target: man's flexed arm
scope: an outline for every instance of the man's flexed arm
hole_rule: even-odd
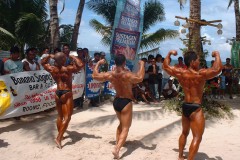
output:
[[[144,61],[140,60],[139,63],[139,69],[137,73],[136,74],[130,73],[129,77],[131,82],[134,84],[136,84],[142,82],[145,74],[145,70],[144,65],[145,64]]]
[[[106,63],[105,59],[101,59],[103,60],[98,61],[96,65],[93,70],[93,74],[92,75],[93,79],[95,79],[99,81],[104,81],[102,82],[109,80],[110,80],[110,73],[108,72],[103,72],[99,73],[99,66]]]
[[[43,67],[45,70],[50,71],[51,69],[51,65],[48,63],[50,58],[54,58],[54,55],[50,54],[48,56],[44,57],[41,61],[41,63]]]
[[[69,65],[68,68],[70,70],[73,72],[77,72],[81,70],[84,66],[84,64],[81,59],[78,58],[72,55],[70,55],[70,59],[71,58],[73,62],[72,65]]]
[[[205,75],[206,79],[210,79],[216,76],[220,73],[223,68],[223,66],[221,60],[220,55],[218,51],[213,51],[212,53],[212,57],[215,57],[215,60],[212,67],[206,70]]]
[[[175,66],[170,66],[170,61],[171,63],[170,59],[171,55],[177,56],[175,55],[177,55],[177,51],[175,50],[170,50],[168,54],[165,58],[163,64],[162,68],[163,66],[163,68],[169,75],[174,76],[176,77],[178,72],[179,68],[173,67]]]

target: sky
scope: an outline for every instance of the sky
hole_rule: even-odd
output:
[[[212,51],[219,50],[222,61],[225,61],[227,57],[230,57],[231,53],[231,45],[228,43],[226,43],[227,38],[232,38],[236,36],[235,21],[234,8],[233,4],[228,10],[228,0],[202,0],[201,5],[201,19],[204,19],[208,21],[215,20],[222,20],[223,30],[222,28],[223,34],[218,36],[216,27],[206,26],[202,26],[201,33],[202,36],[206,36],[206,40],[207,39],[211,41],[211,45],[203,45],[203,49],[207,49],[210,53],[207,59],[209,61],[213,59],[211,56]],[[86,5],[85,5],[83,13],[79,32],[78,43],[78,47],[87,48],[91,51],[103,51],[109,53],[110,47],[107,47],[101,44],[101,36],[92,29],[89,25],[89,21],[92,19],[96,19],[104,23],[105,23],[102,17],[97,15],[92,11],[88,9]],[[181,11],[177,0],[158,0],[164,5],[165,15],[165,21],[155,24],[149,31],[149,33],[153,32],[160,28],[178,30],[179,32],[182,28],[181,25],[186,21],[184,21],[179,19],[181,26],[176,26],[174,26],[174,21],[178,20],[174,16],[189,17],[189,1],[185,4],[183,9]],[[60,24],[70,24],[74,25],[75,17],[77,10],[79,0],[65,0],[65,9],[59,16],[60,20]],[[173,49],[177,50],[179,55],[182,55],[180,48],[185,48],[182,42],[179,38],[186,38],[185,34],[180,34],[180,36],[174,39],[167,39],[159,44],[161,56],[165,57],[169,51]],[[62,1],[59,1],[58,11],[60,12],[62,8]],[[177,57],[173,57],[173,59],[177,59]],[[144,2],[148,0],[142,0]],[[89,0],[86,0],[87,3]]]

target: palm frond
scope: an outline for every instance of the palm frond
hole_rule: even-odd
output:
[[[3,34],[12,38],[12,39],[16,39],[13,34],[8,31],[5,29],[1,27],[0,28],[0,32],[2,32],[2,34]]]
[[[184,5],[185,3],[186,5],[187,0],[178,0],[178,1],[180,5],[180,9],[183,9]]]
[[[229,9],[229,8],[232,4],[234,0],[229,0],[229,3],[227,8]]]
[[[106,21],[108,23],[112,26],[113,26],[116,10],[117,2],[117,0],[113,0],[111,1],[102,2],[96,3],[87,3],[87,7],[91,10],[92,10],[99,15],[103,16],[103,17]]]
[[[26,13],[28,14],[25,14],[21,17],[20,17],[16,23],[15,28],[16,26],[16,30],[15,30],[17,37],[18,38],[24,42],[30,45],[35,45],[33,44],[37,43],[37,36],[41,31],[42,28],[40,26],[42,25],[41,21],[35,14],[31,13]]]
[[[144,34],[142,37],[142,40],[140,46],[141,49],[145,48],[143,49],[153,48],[159,45],[160,43],[161,42],[165,40],[166,39],[171,39],[177,37],[179,35],[178,31],[174,30],[172,30],[166,29],[168,30],[162,29],[157,30],[155,33],[148,34]]]
[[[165,15],[164,8],[163,4],[157,1],[150,0],[146,2],[145,1],[144,10],[143,33],[145,33],[150,27],[158,22],[160,22],[164,20],[165,20]]]

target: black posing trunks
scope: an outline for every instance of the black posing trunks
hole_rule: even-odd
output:
[[[182,112],[184,116],[189,118],[191,114],[199,108],[201,107],[200,104],[192,103],[183,103],[182,106]]]
[[[56,90],[56,94],[60,99],[61,97],[61,96],[69,92],[71,92],[71,90]]]
[[[113,106],[116,111],[121,112],[127,104],[131,102],[133,100],[126,98],[122,98],[116,97],[113,102]]]

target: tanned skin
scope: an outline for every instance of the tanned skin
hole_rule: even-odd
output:
[[[84,65],[81,60],[73,56],[70,56],[73,62],[71,65],[65,66],[66,59],[66,55],[61,52],[59,52],[54,55],[50,55],[42,59],[41,63],[45,70],[49,72],[50,73],[57,84],[57,90],[69,90],[71,91],[64,94],[59,98],[56,94],[55,96],[56,106],[58,114],[57,123],[58,135],[55,141],[57,145],[61,150],[62,147],[61,142],[63,138],[63,135],[67,128],[70,121],[73,110],[73,104],[72,83],[72,73],[76,73],[82,69]],[[55,60],[55,65],[51,66],[48,62],[51,57]]]
[[[99,81],[110,81],[114,87],[116,91],[116,97],[123,98],[133,99],[134,97],[132,92],[132,88],[133,84],[136,84],[143,81],[144,76],[145,72],[144,67],[144,63],[143,61],[139,61],[140,66],[139,70],[136,74],[126,70],[125,68],[126,62],[122,65],[120,66],[116,66],[116,68],[114,71],[104,72],[99,73],[99,66],[106,63],[104,59],[101,59],[96,65],[93,72],[93,78]],[[115,146],[113,151],[112,152],[114,156],[114,158],[119,159],[119,152],[124,143],[125,143],[132,120],[132,102],[129,102],[124,108],[121,112],[119,112],[115,110],[117,116],[120,122],[119,126],[117,127],[116,138],[116,146]]]
[[[202,102],[203,91],[206,80],[210,79],[214,77],[220,73],[223,68],[219,53],[220,52],[216,51],[212,52],[212,57],[215,57],[215,62],[211,68],[203,69],[199,69],[199,58],[194,61],[190,62],[190,66],[186,69],[178,68],[174,66],[170,66],[170,56],[172,55],[176,56],[178,51],[171,50],[168,54],[163,63],[163,67],[167,73],[177,78],[183,89],[185,95],[184,102],[188,103],[192,103],[201,104]],[[193,135],[193,139],[190,146],[189,151],[188,160],[193,160],[198,150],[204,132],[205,124],[205,120],[203,112],[201,107],[194,112],[188,118],[182,115],[182,132],[179,139],[179,160],[184,160],[183,152],[190,129],[191,129]]]

